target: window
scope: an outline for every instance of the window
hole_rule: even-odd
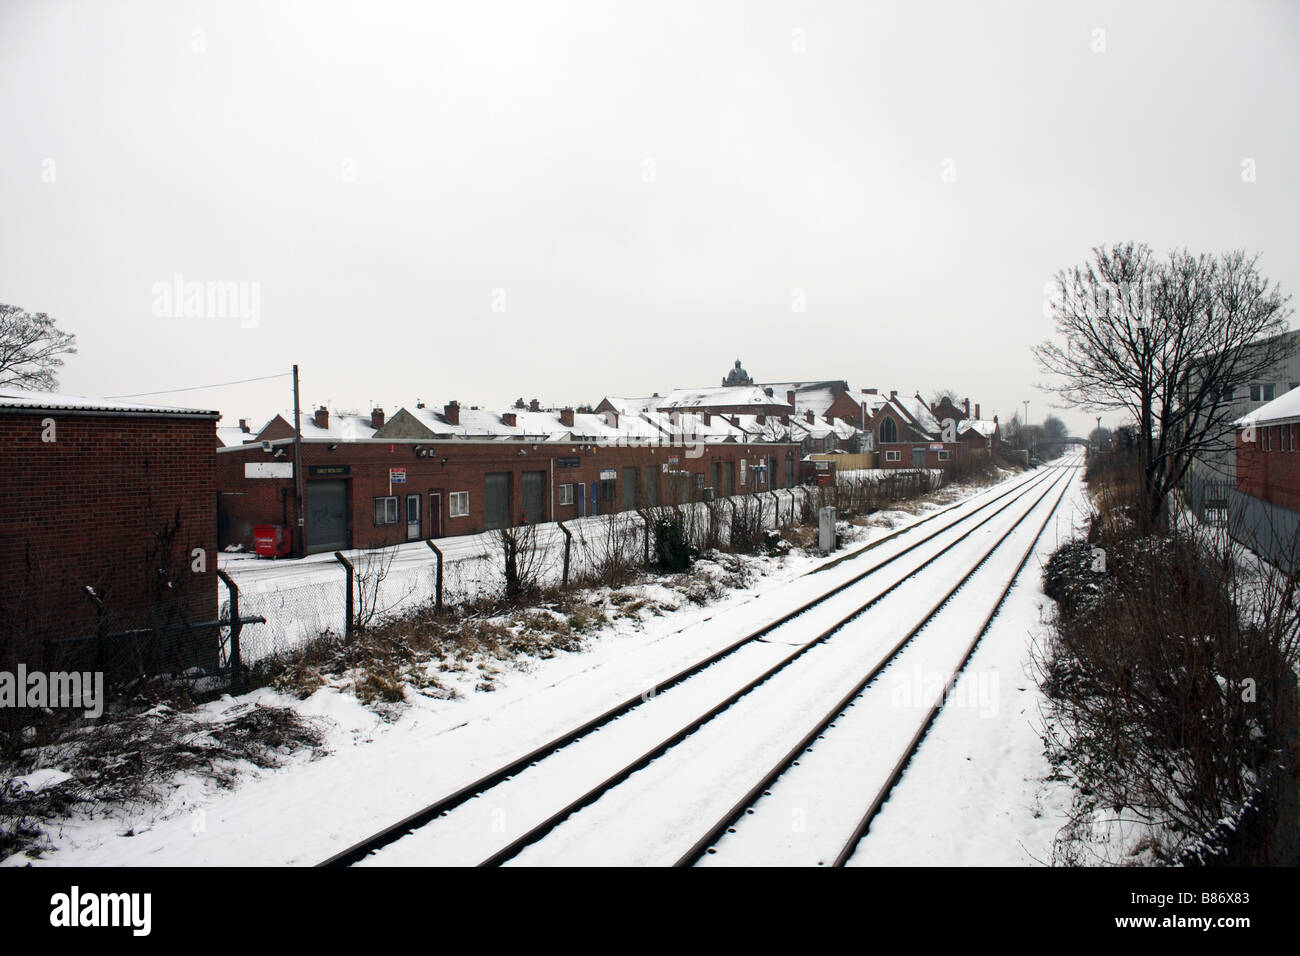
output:
[[[559,505],[571,505],[574,503],[573,484],[563,484],[558,487]]]
[[[938,461],[952,461],[952,450],[940,450],[938,453]]]
[[[374,522],[376,526],[391,525],[396,524],[398,520],[398,499],[395,495],[390,497],[378,497],[374,499],[375,510],[374,515]]]
[[[880,429],[880,441],[883,443],[890,443],[897,442],[898,438],[897,431],[897,426],[892,418],[886,418],[882,423]],[[896,458],[890,459],[887,455],[887,460],[899,460]]]
[[[454,518],[459,517],[469,517],[469,491],[460,491],[458,492],[452,492],[449,497],[449,501],[450,517]]]
[[[887,450],[885,453],[885,460],[888,462],[895,462],[901,460],[901,451],[897,450]]]
[[[1275,394],[1275,386],[1271,383],[1266,384],[1256,385],[1250,386],[1250,397],[1252,401],[1262,401],[1266,402],[1274,400]]]
[[[702,490],[705,486],[705,474],[702,472],[695,475],[695,487]]]
[[[1227,387],[1222,390],[1221,395],[1221,400],[1225,402],[1231,402],[1234,398],[1234,387]]]

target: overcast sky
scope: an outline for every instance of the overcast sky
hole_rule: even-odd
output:
[[[94,396],[140,393],[275,374],[301,364],[304,405],[503,404],[522,396],[560,405],[718,382],[738,356],[757,381],[834,378],[909,394],[951,387],[1006,419],[1028,398],[1033,421],[1050,408],[1029,348],[1049,334],[1043,285],[1098,244],[1129,240],[1209,252],[1241,247],[1262,253],[1261,269],[1290,293],[1300,287],[1300,3],[1056,3],[456,2],[1,2],[0,14],[0,301],[51,314],[80,342],[62,373],[61,390]],[[290,405],[287,378],[156,397],[155,401],[222,409],[228,423]],[[184,282],[243,283],[248,311],[187,316],[159,298],[179,274]]]

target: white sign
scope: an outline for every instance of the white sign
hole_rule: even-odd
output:
[[[245,475],[246,479],[263,478],[293,478],[293,462],[285,462],[251,461],[245,463]]]
[[[603,469],[600,473],[600,480],[613,480],[617,478],[617,469]]]

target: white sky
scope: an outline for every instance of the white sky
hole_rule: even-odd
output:
[[[504,405],[521,396],[559,404],[717,383],[737,356],[759,382],[825,377],[909,393],[951,387],[1007,420],[1028,398],[1033,421],[1049,410],[1029,348],[1049,334],[1043,284],[1101,243],[1137,239],[1157,249],[1262,251],[1261,269],[1290,292],[1300,286],[1300,5],[1281,3],[1018,3],[426,2],[1,2],[0,17],[0,300],[52,315],[80,341],[61,378],[62,391],[98,395],[146,392],[303,369],[304,406],[434,403]],[[245,329],[237,317],[155,316],[154,284],[185,280],[257,283],[261,321]],[[227,424],[290,404],[287,380],[155,397],[157,401],[223,409]],[[1241,181],[1245,159],[1255,161],[1256,182]],[[1093,422],[1078,412],[1063,416],[1078,429]]]

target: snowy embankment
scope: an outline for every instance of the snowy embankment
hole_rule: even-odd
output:
[[[586,652],[560,655],[499,676],[496,693],[472,693],[475,674],[463,675],[460,699],[435,699],[411,693],[398,716],[383,720],[343,690],[326,686],[304,701],[264,689],[235,701],[227,697],[202,709],[211,714],[261,701],[324,720],[328,756],[293,758],[281,769],[251,772],[233,791],[193,778],[182,778],[165,804],[70,819],[49,833],[55,848],[37,864],[301,865],[314,863],[647,687],[826,589],[828,574],[806,575],[825,560],[797,552],[782,557],[746,559],[754,580],[711,606],[688,604],[662,616],[617,618],[590,639]],[[1033,561],[971,666],[1001,668],[1004,700],[995,718],[963,723],[970,714],[943,712],[896,795],[922,779],[924,817],[910,822],[924,836],[890,836],[889,807],[879,823],[879,862],[1033,862],[1049,853],[1057,797],[1041,790],[1048,771],[1032,721],[1036,716],[1037,688],[1023,676],[1028,640],[1043,601]],[[914,514],[881,512],[881,523],[862,529],[857,544],[884,536],[895,525],[916,520],[959,496],[954,488]],[[1056,525],[1042,539],[1044,555],[1069,532],[1078,503],[1068,500]],[[954,786],[951,759],[966,763]],[[835,570],[850,573],[852,560]],[[1050,818],[1034,818],[1036,806]]]

